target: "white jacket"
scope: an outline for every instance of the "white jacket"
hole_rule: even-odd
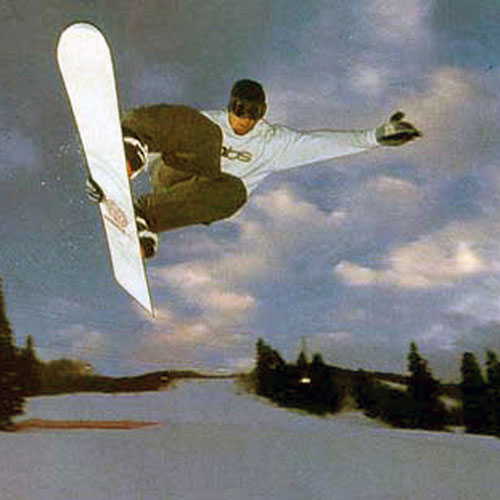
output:
[[[240,178],[244,183],[249,194],[269,175],[274,172],[364,151],[378,146],[375,135],[375,130],[345,131],[326,130],[310,131],[297,131],[284,126],[271,124],[264,120],[260,120],[250,132],[242,136],[235,134],[228,121],[228,111],[201,111],[204,115],[220,126],[223,134],[223,144],[224,152],[221,163],[222,171]]]

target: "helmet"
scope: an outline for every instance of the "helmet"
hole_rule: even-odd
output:
[[[230,99],[228,106],[228,111],[232,111],[235,115],[240,117],[247,116],[254,119],[259,119],[263,117],[267,109],[265,93],[261,84],[255,81],[247,79],[243,79],[236,82],[232,87]]]

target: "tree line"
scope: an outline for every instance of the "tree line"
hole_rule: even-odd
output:
[[[283,406],[305,409],[316,414],[332,413],[338,411],[342,393],[341,388],[331,368],[325,364],[320,354],[315,354],[311,362],[307,360],[305,352],[301,351],[295,364],[286,363],[279,353],[260,338],[256,346],[256,367],[252,377],[257,394],[264,396]]]
[[[411,428],[418,428],[432,430],[442,430],[453,423],[453,416],[442,401],[443,390],[441,384],[432,374],[426,360],[420,355],[416,342],[411,342],[407,360],[408,376],[403,384],[396,386],[388,384],[361,371],[359,377],[354,386],[354,397],[358,407],[362,409],[367,416],[380,419],[396,427]]]
[[[27,352],[20,353],[14,343],[14,335],[5,311],[5,303],[1,278],[0,280],[0,430],[8,430],[12,425],[12,418],[22,413],[24,404],[23,369],[28,356]]]
[[[486,352],[486,368],[482,370],[474,354],[470,352],[463,353],[461,367],[461,381],[456,387],[460,404],[458,408],[449,408],[443,403],[444,387],[432,374],[426,360],[420,355],[416,342],[411,342],[407,358],[408,376],[391,376],[392,381],[398,380],[400,385],[391,384],[380,374],[342,369],[325,364],[321,353],[315,353],[310,361],[302,348],[295,363],[287,363],[280,353],[259,338],[256,345],[256,366],[250,377],[256,392],[283,406],[303,409],[321,415],[338,412],[349,398],[367,415],[399,427],[439,430],[451,425],[463,425],[467,432],[500,436],[500,363],[496,354],[491,350]],[[83,361],[65,359],[43,362],[36,355],[33,337],[28,334],[24,348],[16,348],[13,330],[7,317],[1,278],[0,279],[0,430],[12,429],[13,418],[23,413],[26,397],[42,394],[92,390],[111,392],[145,390],[156,390],[165,384],[165,380],[185,375],[164,372],[138,377],[116,379],[91,375],[92,368]]]
[[[33,337],[29,334],[26,339],[26,345],[22,348],[16,347],[13,330],[7,316],[1,277],[0,279],[0,431],[14,430],[13,418],[23,413],[26,398],[32,396],[81,392],[98,392],[109,393],[154,391],[164,389],[176,380],[190,378],[222,378],[223,376],[214,376],[204,375],[192,370],[161,371],[128,377],[113,377],[94,374],[92,366],[84,361],[64,358],[43,362],[36,355]]]
[[[486,368],[484,376],[478,362],[473,353],[468,352],[463,355],[461,367],[462,380],[461,387],[463,398],[463,419],[468,432],[494,435],[500,438],[500,363],[496,354],[489,349],[486,354]]]
[[[50,391],[63,381],[77,377],[89,369],[88,363],[76,360],[62,359],[43,363],[36,355],[33,337],[28,334],[24,348],[16,347],[14,333],[7,316],[3,291],[2,280],[0,277],[0,430],[13,430],[13,417],[24,413],[25,398],[31,396]]]
[[[263,339],[258,339],[256,346],[256,366],[250,377],[256,393],[286,407],[300,408],[320,415],[338,412],[349,399],[369,417],[377,418],[396,427],[441,430],[457,425],[465,427],[466,432],[494,435],[500,437],[500,363],[494,351],[487,351],[486,371],[484,376],[473,353],[467,352],[463,355],[461,366],[461,382],[456,385],[443,386],[433,375],[426,360],[420,354],[416,342],[411,342],[407,358],[408,375],[404,376],[347,370],[325,364],[320,353],[315,353],[309,362],[303,348],[294,363],[287,363],[276,349],[265,343]],[[447,406],[444,402],[444,396],[455,398],[456,406]]]

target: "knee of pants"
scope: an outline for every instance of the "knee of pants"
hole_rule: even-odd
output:
[[[228,189],[230,189],[234,203],[234,206],[238,209],[246,203],[248,195],[246,187],[241,179],[237,177],[227,174],[222,174],[221,181],[228,184]]]
[[[217,199],[214,204],[214,212],[210,218],[205,222],[208,223],[228,218],[232,216],[246,204],[247,200],[247,191],[244,184],[240,179],[228,174],[223,174],[220,180],[214,182],[220,183],[221,187],[217,194]]]

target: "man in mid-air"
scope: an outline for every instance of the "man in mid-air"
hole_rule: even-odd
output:
[[[227,110],[199,112],[187,106],[160,104],[132,109],[123,116],[122,125],[129,178],[133,178],[147,166],[150,173],[152,191],[137,198],[134,202],[138,230],[143,256],[150,259],[157,253],[158,233],[195,224],[209,224],[232,216],[245,204],[250,193],[271,173],[368,150],[380,146],[400,146],[421,136],[420,132],[411,124],[403,120],[404,116],[401,112],[394,113],[389,122],[375,129],[348,131],[327,130],[299,131],[281,125],[268,123],[264,118],[267,108],[265,92],[261,84],[244,78],[233,85]],[[104,200],[103,192],[93,180],[88,179],[86,189],[88,197],[96,203]]]

